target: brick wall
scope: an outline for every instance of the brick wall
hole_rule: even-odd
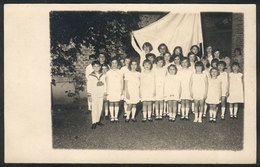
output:
[[[234,49],[237,48],[241,48],[242,54],[243,56],[244,54],[243,55],[244,41],[244,15],[241,13],[234,13],[232,16],[232,56],[234,56]]]

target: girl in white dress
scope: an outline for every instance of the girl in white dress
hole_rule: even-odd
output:
[[[181,71],[182,70],[181,63],[182,55],[182,49],[181,48],[179,49],[177,49],[177,46],[176,49],[174,49],[175,52],[174,53],[178,50],[180,50],[181,52],[181,54],[177,54],[177,53],[180,53],[178,52],[177,51],[176,55],[173,57],[173,62],[175,65],[177,69],[177,76],[180,70]],[[178,112],[178,115],[181,115],[181,100],[179,100],[178,103],[178,110],[177,108]]]
[[[195,66],[196,72],[192,74],[191,79],[191,97],[193,98],[195,107],[195,117],[194,122],[197,122],[202,123],[202,116],[204,109],[204,105],[207,93],[207,88],[208,84],[207,81],[207,77],[205,73],[203,73],[204,69],[203,63],[199,61],[195,63]]]
[[[238,103],[243,103],[244,101],[244,95],[243,78],[243,74],[239,72],[239,64],[236,62],[234,62],[231,67],[232,68],[232,72],[229,75],[229,95],[227,99],[228,104],[229,102],[230,108],[229,106],[230,112],[230,118],[233,118],[233,115],[236,120],[237,116],[238,108]],[[234,108],[234,112],[233,110]]]
[[[206,52],[205,57],[209,60],[207,61],[211,62],[213,58],[212,47],[213,46],[209,46],[206,48]]]
[[[176,117],[177,108],[178,102],[180,98],[181,89],[180,84],[180,80],[177,74],[177,69],[175,65],[171,64],[168,68],[168,72],[165,79],[164,91],[165,99],[168,103],[169,116],[169,120],[170,122],[174,122]]]
[[[118,61],[116,57],[113,57],[111,61],[111,69],[107,72],[106,76],[107,86],[107,98],[109,102],[109,107],[111,119],[111,123],[116,122],[118,123],[119,122],[118,118],[119,108],[119,104],[121,97],[123,94],[123,77],[122,73],[118,68]]]
[[[221,119],[224,120],[224,118],[226,107],[226,98],[228,94],[228,74],[225,70],[226,64],[224,61],[219,61],[218,65],[217,65],[219,72],[220,73],[218,77],[221,81],[222,85],[221,85],[222,90],[221,101]]]
[[[149,54],[146,54],[146,59],[150,61],[151,62],[153,67],[152,72],[156,66],[155,60],[156,58],[155,54],[151,53],[147,53]],[[152,104],[152,116],[155,116],[155,101],[153,101]]]
[[[108,121],[109,117],[109,113],[107,112],[109,112],[108,108],[109,104],[108,100],[105,98],[104,99],[104,105],[105,117]],[[106,78],[106,74],[108,71],[109,70],[109,66],[107,64],[103,64],[101,68],[102,68],[102,73],[105,78]]]
[[[152,110],[152,104],[155,98],[155,75],[153,71],[152,72],[153,65],[152,67],[152,62],[146,59],[143,63],[143,67],[144,69],[141,74],[140,81],[141,85],[140,83],[141,100],[143,104],[142,108],[143,112],[143,115],[142,122],[146,122],[148,116],[148,121],[152,121],[152,116],[151,118]]]
[[[190,106],[190,102],[192,99],[190,95],[190,84],[191,76],[193,73],[193,71],[189,69],[189,61],[187,57],[184,57],[181,62],[182,68],[182,70],[178,72],[179,78],[180,76],[181,86],[181,109],[182,113],[181,120],[185,120],[183,119],[189,120],[188,113],[189,115]]]
[[[213,60],[212,58],[211,64],[211,68],[217,68],[217,65],[219,61],[219,59],[214,58]]]
[[[221,100],[221,92],[222,94],[221,87],[221,80],[219,79],[218,78],[219,73],[217,68],[211,68],[210,73],[211,77],[209,78],[208,79],[208,88],[206,102],[209,106],[209,110],[210,118],[209,122],[213,122],[216,123],[217,107]]]
[[[131,62],[130,56],[127,56],[125,59],[124,63],[125,65],[119,70],[122,72],[123,76],[123,88],[124,92],[123,93],[124,107],[124,117],[128,116],[127,115],[127,104],[125,100],[125,81],[124,83],[125,79],[125,76],[128,71],[129,73],[128,65],[129,67],[130,60]]]
[[[167,53],[164,53],[163,57],[164,57],[165,64],[164,69],[165,67],[166,71],[168,71],[168,67],[172,64],[174,64],[170,61],[172,60],[171,55],[169,52],[165,52]],[[167,110],[168,105],[166,100],[164,100],[164,107],[163,116],[169,115],[168,108]]]
[[[196,72],[195,68],[195,64],[198,60],[197,56],[193,53],[191,52],[189,52],[187,57],[188,57],[190,64],[189,70],[190,68],[193,72],[194,74]],[[194,101],[192,101],[191,103],[192,107],[191,105],[191,109],[194,115],[195,112],[193,111],[195,110],[194,107],[195,109],[194,105]]]
[[[126,73],[125,78],[125,85],[126,97],[125,99],[128,106],[127,109],[127,116],[125,121],[128,122],[129,122],[131,113],[132,115],[131,120],[134,122],[136,122],[135,116],[136,112],[136,105],[140,100],[140,72],[137,71],[138,66],[138,62],[136,60],[132,60],[129,64],[129,72]]]
[[[156,92],[155,100],[156,116],[156,120],[162,120],[163,109],[164,91],[164,82],[166,74],[166,70],[163,67],[165,64],[164,58],[162,56],[158,56],[156,59],[156,62],[157,64],[153,71],[155,72]]]
[[[209,61],[207,57],[202,57],[201,62],[202,62],[204,66],[204,70],[203,73],[206,74],[208,80],[209,77],[210,79],[210,72],[209,74],[210,69],[210,65]],[[204,109],[203,116],[201,117],[206,118],[207,111],[208,107],[207,103],[204,103]]]

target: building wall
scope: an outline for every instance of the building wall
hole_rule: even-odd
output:
[[[243,56],[244,54],[243,55],[244,48],[243,50],[244,46],[244,15],[241,13],[234,13],[232,16],[232,56],[234,56],[234,49],[236,48],[240,48],[242,52]]]

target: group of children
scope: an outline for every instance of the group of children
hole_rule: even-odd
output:
[[[153,48],[149,41],[143,44],[143,52],[139,53],[141,62],[139,67],[139,61],[128,56],[120,60],[116,57],[111,58],[110,63],[106,63],[106,57],[104,53],[99,53],[96,61],[94,55],[90,56],[91,65],[87,67],[86,71],[87,81],[87,91],[89,98],[89,110],[92,110],[92,129],[96,129],[96,125],[103,125],[100,121],[102,110],[104,110],[106,119],[110,119],[110,123],[118,122],[119,103],[123,101],[125,122],[131,121],[136,122],[136,107],[137,103],[142,102],[142,122],[153,121],[153,117],[157,120],[161,120],[168,115],[169,122],[174,122],[179,114],[181,120],[189,120],[189,114],[191,110],[194,114],[195,118],[193,122],[202,122],[202,118],[206,118],[207,107],[209,110],[209,122],[216,122],[217,111],[221,109],[221,119],[225,120],[226,102],[229,103],[230,118],[237,118],[238,104],[243,102],[244,97],[243,92],[243,75],[240,71],[240,65],[238,61],[242,59],[240,50],[236,48],[236,61],[232,60],[227,56],[223,56],[219,50],[212,51],[212,46],[207,47],[205,54],[201,57],[199,47],[196,45],[192,46],[187,56],[183,56],[182,49],[180,46],[175,47],[172,55],[165,44],[160,44],[158,48],[160,55],[156,57],[152,52]]]

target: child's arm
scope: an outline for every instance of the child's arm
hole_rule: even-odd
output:
[[[221,102],[222,90],[222,81],[220,81],[219,88],[219,93],[220,97],[219,98],[221,99],[219,99]]]
[[[228,97],[229,93],[229,73],[227,73],[226,83],[225,87],[226,85],[226,97]]]
[[[193,82],[193,73],[190,78],[190,82],[189,87],[190,91],[190,95],[193,99],[193,92],[192,88]]]
[[[126,98],[129,99],[130,99],[130,97],[128,89],[128,80],[125,81],[125,86]]]
[[[204,78],[205,80],[205,92],[204,99],[208,98],[207,97],[208,87],[208,79],[206,75],[206,73]]]
[[[123,74],[121,72],[121,84],[120,82],[121,86],[121,96],[123,96],[124,87],[124,83]]]

